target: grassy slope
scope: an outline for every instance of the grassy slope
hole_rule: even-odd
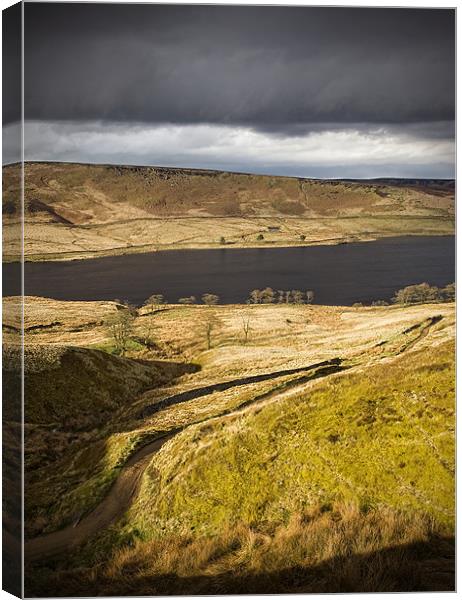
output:
[[[182,365],[158,362],[146,363],[112,356],[97,350],[79,348],[36,346],[25,346],[25,419],[28,425],[53,424],[64,429],[75,430],[85,430],[100,426],[119,407],[126,405],[145,389],[164,384],[174,377],[187,371]],[[11,372],[14,376],[17,361],[13,359],[5,367],[7,377]],[[13,364],[13,370],[9,371],[9,364]]]
[[[218,420],[190,428],[170,441],[155,458],[146,474],[139,498],[130,512],[130,520],[145,538],[160,535],[166,531],[184,534],[191,529],[204,533],[218,530],[231,523],[240,522],[252,525],[267,521],[285,522],[293,514],[317,505],[331,506],[336,502],[353,502],[363,508],[382,506],[429,513],[439,523],[452,527],[454,515],[454,346],[448,344],[438,348],[438,364],[434,359],[434,349],[416,352],[370,368],[365,372],[338,375],[304,393],[299,392],[281,401],[269,403],[265,408],[248,412],[232,420]]]
[[[333,243],[354,239],[369,239],[385,235],[453,233],[454,191],[450,184],[402,185],[379,182],[350,182],[306,180],[302,179],[192,170],[69,164],[34,163],[26,165],[25,177],[26,221],[26,255],[29,259],[87,257],[97,254],[108,254],[166,248],[217,247],[222,236],[227,243],[240,247],[318,243]],[[6,231],[17,219],[17,179],[14,165],[3,168],[5,185],[3,197]],[[12,256],[16,250],[13,243],[5,252]],[[277,226],[281,231],[269,232],[269,226]],[[257,240],[259,233],[264,234],[264,240]]]
[[[117,475],[117,470],[144,437],[129,432],[111,435],[105,431],[107,423],[117,414],[130,406],[134,399],[147,389],[155,389],[192,370],[188,365],[164,361],[140,361],[112,356],[98,350],[58,346],[28,345],[25,349],[25,411],[26,511],[30,532],[39,529],[45,525],[50,528],[64,522],[97,503]],[[17,351],[12,348],[5,354],[4,371],[6,385],[14,386],[18,361],[14,359]],[[5,419],[14,419],[6,408]]]
[[[165,593],[214,590],[293,590],[300,577],[300,589],[390,589],[428,589],[441,576],[422,568],[422,553],[438,563],[444,553],[450,557],[452,520],[453,368],[453,304],[402,307],[353,308],[308,306],[200,307],[167,307],[165,311],[136,319],[136,333],[142,338],[148,329],[174,361],[200,362],[202,370],[127,396],[101,427],[57,429],[55,424],[29,425],[26,435],[28,470],[26,513],[28,535],[53,530],[80,518],[98,503],[135,449],[173,429],[188,427],[164,447],[145,476],[143,490],[125,522],[115,524],[72,555],[47,563],[58,576],[56,580],[46,565],[29,572],[36,590],[88,593],[91,589],[124,593]],[[27,343],[33,349],[39,343],[60,354],[63,345],[105,345],[101,316],[115,309],[113,303],[67,303],[28,297],[26,304]],[[334,356],[344,357],[356,370],[308,384],[291,375],[203,395],[143,417],[143,408],[172,395],[224,380],[312,364]],[[222,319],[210,351],[196,326],[203,311],[214,311]],[[72,369],[54,390],[56,404],[65,399],[79,370]],[[241,311],[251,311],[252,332],[248,343],[242,344]],[[75,355],[107,356],[108,363],[145,364],[75,348]],[[257,399],[261,402],[240,415],[220,416]],[[95,373],[104,387],[105,367],[91,360]],[[431,316],[443,315],[424,337]],[[152,362],[155,351],[133,352]],[[351,561],[338,556],[356,556],[357,564],[352,574]],[[442,585],[447,590],[451,583],[451,568]],[[84,403],[92,392],[90,387],[81,393]],[[407,564],[405,576],[397,567],[404,560]],[[62,458],[47,455],[53,447]],[[86,565],[91,571],[75,573]],[[132,572],[140,573],[133,585]],[[363,571],[370,564],[367,578]]]
[[[75,555],[36,569],[30,581],[35,594],[148,594],[442,590],[453,589],[454,449],[454,351],[452,343],[438,346],[438,361],[435,365],[435,349],[421,349],[381,363],[365,371],[335,376],[310,388],[231,418],[218,418],[203,425],[191,427],[163,447],[145,474],[141,493],[128,514],[125,527],[116,526],[91,541]]]

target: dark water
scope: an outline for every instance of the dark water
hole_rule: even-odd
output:
[[[65,262],[25,263],[25,294],[69,300],[85,300],[120,299],[139,305],[152,293],[161,293],[172,303],[180,297],[193,295],[198,298],[205,292],[218,294],[222,303],[244,302],[252,289],[261,288],[314,290],[316,304],[344,305],[381,299],[389,299],[396,290],[407,285],[424,282],[440,286],[455,281],[455,240],[453,236],[423,236],[390,238],[372,242],[298,248],[190,250],[149,253]],[[15,285],[8,284],[9,278],[5,276],[4,295],[12,295],[20,292]],[[14,265],[6,265],[5,270],[14,269]]]

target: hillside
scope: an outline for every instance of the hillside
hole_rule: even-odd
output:
[[[329,307],[308,305],[196,306],[165,305],[160,311],[139,310],[134,324],[133,343],[126,359],[116,356],[102,319],[118,309],[114,302],[59,302],[49,299],[25,298],[26,350],[32,359],[25,407],[33,407],[26,430],[26,559],[29,563],[28,595],[78,595],[120,593],[137,594],[288,591],[376,591],[453,589],[454,459],[454,309],[453,303],[371,307]],[[209,349],[202,324],[212,316],[217,325]],[[5,343],[14,338],[15,317],[6,311]],[[251,324],[248,340],[242,334],[243,315]],[[47,384],[42,390],[41,373],[47,371]],[[136,583],[126,574],[137,572]],[[6,309],[16,299],[6,298]]]
[[[55,163],[26,163],[25,168],[25,200],[26,210],[25,255],[28,260],[82,258],[100,255],[174,248],[206,248],[227,245],[231,247],[280,246],[334,243],[393,235],[454,233],[454,182],[441,180],[409,180],[329,181],[187,169]],[[6,240],[10,230],[18,220],[19,193],[17,165],[3,167],[3,206]],[[13,257],[18,250],[13,239],[5,247],[6,255]]]

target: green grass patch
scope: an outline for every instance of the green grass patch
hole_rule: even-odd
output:
[[[91,345],[91,349],[96,349],[107,353],[113,355],[120,355],[120,351],[112,341],[108,340],[102,343]],[[130,339],[127,341],[126,350],[128,352],[138,352],[146,349],[146,345],[136,340]]]
[[[192,427],[169,442],[153,460],[144,477],[141,493],[130,511],[130,523],[147,539],[171,533],[201,532],[212,533],[236,521],[254,525],[267,521],[286,522],[290,515],[320,504],[328,510],[337,502],[353,502],[366,512],[377,507],[387,506],[395,509],[429,514],[441,525],[452,527],[454,520],[454,367],[453,344],[438,347],[438,369],[435,365],[435,349],[415,352],[370,368],[365,372],[345,374],[333,377],[307,392],[243,415],[231,422],[220,420]]]

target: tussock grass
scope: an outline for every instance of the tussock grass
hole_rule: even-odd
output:
[[[134,452],[163,433],[185,427],[157,453],[144,473],[140,490],[126,515],[73,552],[28,569],[28,595],[158,594],[323,591],[380,591],[453,589],[454,466],[454,362],[453,305],[369,308],[252,306],[252,337],[245,346],[239,340],[241,306],[215,307],[224,324],[209,352],[192,325],[202,307],[169,307],[156,316],[140,316],[135,324],[137,335],[154,325],[157,340],[203,367],[201,372],[185,374],[181,380],[147,383],[147,392],[132,391],[110,410],[104,423],[62,427],[67,415],[61,414],[61,429],[55,434],[56,421],[36,422],[28,425],[29,461],[37,467],[27,485],[28,535],[50,531],[77,520],[97,505]],[[166,407],[144,418],[142,409],[185,391],[244,376],[310,364],[339,355],[352,369],[314,382],[298,381],[298,374],[215,392]],[[102,362],[80,363],[85,376],[110,377],[105,361],[139,365],[143,374],[146,361],[127,361],[101,352],[82,349],[91,358],[95,352]],[[58,345],[44,361],[31,361],[30,377],[59,371],[63,355]],[[59,410],[71,411],[65,392],[78,374],[78,350],[70,375],[53,391]],[[36,334],[42,340],[63,340],[72,335],[63,314],[63,324]],[[93,394],[91,386],[83,391],[79,385],[83,414]],[[62,458],[46,456],[51,444],[60,439]],[[124,386],[124,371],[120,368],[111,381]],[[96,341],[91,327],[78,334]],[[170,377],[188,365],[174,363]],[[144,375],[133,377],[144,390]]]
[[[47,567],[37,568],[30,583],[30,595],[159,595],[184,594],[323,592],[381,592],[454,589],[454,540],[430,518],[424,515],[411,515],[385,508],[365,511],[352,504],[335,504],[328,510],[319,506],[292,516],[286,524],[264,523],[255,528],[241,523],[223,529],[219,534],[207,536],[182,535],[145,542],[136,540],[99,561],[95,567],[52,571]]]

